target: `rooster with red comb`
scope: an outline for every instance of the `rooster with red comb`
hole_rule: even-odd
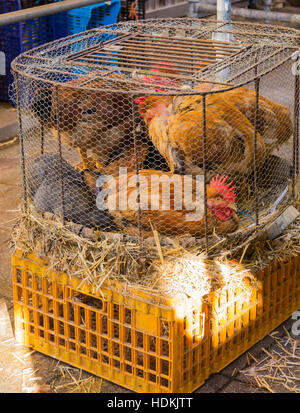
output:
[[[155,170],[140,170],[138,176],[134,173],[125,174],[115,178],[111,178],[102,189],[104,204],[117,223],[121,226],[124,221],[136,226],[140,223],[144,234],[154,235],[150,232],[153,226],[161,234],[169,236],[191,235],[197,237],[203,237],[205,233],[204,183],[192,177]],[[235,231],[239,225],[235,202],[236,198],[235,189],[227,180],[226,176],[215,176],[207,187],[207,215],[208,233],[226,234]]]

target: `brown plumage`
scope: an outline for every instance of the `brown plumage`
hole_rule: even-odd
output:
[[[59,126],[63,143],[69,146],[78,148],[82,161],[82,167],[86,169],[89,165],[88,156],[88,149],[95,155],[96,165],[100,168],[107,164],[111,154],[126,142],[129,145],[132,138],[132,111],[131,102],[126,95],[113,91],[117,89],[124,89],[124,84],[120,81],[124,78],[120,75],[113,73],[93,81],[89,75],[66,82],[58,87],[58,101],[55,88],[41,89],[32,108],[43,124],[51,128],[53,134],[57,135]],[[84,83],[89,89],[82,90],[73,87],[80,86]]]
[[[293,128],[290,109],[259,94],[257,121],[258,132],[259,132],[269,155],[275,148],[288,141],[293,132]],[[255,124],[255,117],[256,95],[255,91],[244,87],[240,87],[211,97],[208,99],[221,99],[233,106],[244,114],[253,125]]]
[[[171,172],[178,171],[192,174],[194,166],[201,166],[203,162],[203,123],[202,96],[178,96],[170,101],[170,97],[160,97],[150,96],[138,101],[140,113],[148,125],[149,135],[157,150],[166,158]],[[212,101],[208,100],[206,115],[206,138],[207,142],[206,161],[217,168],[220,164],[224,172],[231,173],[251,174],[253,169],[254,157],[254,127],[247,118],[237,109],[229,104],[216,100]],[[257,166],[261,165],[265,158],[265,146],[258,132],[257,134]]]
[[[143,230],[151,231],[152,225],[160,234],[171,235],[183,235],[188,234],[199,237],[205,236],[204,199],[204,183],[197,181],[191,177],[153,170],[140,170],[138,177],[139,186],[137,183],[137,174],[131,173],[109,180],[102,189],[104,196],[104,201],[109,213],[114,217],[119,226],[125,218],[132,225],[139,225],[139,206],[140,204],[141,224]],[[216,178],[207,187],[208,223],[208,230],[210,234],[214,232],[225,234],[225,233],[232,232],[238,228],[238,218],[235,212],[235,189],[226,184],[226,177]]]

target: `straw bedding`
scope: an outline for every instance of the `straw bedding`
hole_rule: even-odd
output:
[[[299,229],[300,217],[295,221],[275,240],[266,240],[258,233],[240,241],[239,245],[232,248],[232,253],[228,253],[232,244],[232,239],[211,238],[207,256],[203,242],[190,238],[162,238],[153,228],[153,238],[138,241],[136,237],[113,233],[103,233],[70,223],[63,225],[59,218],[49,213],[42,215],[34,211],[21,216],[12,233],[12,250],[21,250],[25,254],[32,253],[48,261],[50,269],[66,273],[70,276],[75,276],[92,285],[95,291],[100,291],[103,283],[110,284],[116,281],[123,281],[124,287],[130,286],[168,297],[180,295],[198,299],[212,291],[226,287],[244,287],[246,278],[254,286],[256,281],[253,273],[275,259],[285,259],[291,255],[300,253],[300,233]],[[300,201],[295,206],[300,208]],[[221,251],[227,251],[226,255]]]

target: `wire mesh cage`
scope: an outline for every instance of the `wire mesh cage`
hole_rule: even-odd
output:
[[[299,169],[299,75],[295,69],[300,43],[299,31],[292,29],[235,22],[228,23],[185,18],[123,22],[71,36],[28,51],[16,58],[12,65],[19,116],[24,196],[24,210],[55,214],[64,225],[76,224],[97,230],[104,237],[116,232],[139,243],[150,237],[157,239],[192,239],[207,250],[216,242],[235,248],[277,217],[296,198]]]

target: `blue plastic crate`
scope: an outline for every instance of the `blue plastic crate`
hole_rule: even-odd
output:
[[[58,29],[55,20],[55,15],[51,16],[47,16],[5,26],[0,28],[0,51],[5,52],[5,59],[6,75],[0,75],[0,100],[5,101],[9,101],[9,89],[10,85],[13,81],[13,77],[10,68],[11,63],[14,58],[21,53],[30,49],[61,37],[57,30]],[[0,0],[0,14],[19,10],[30,7],[53,3],[59,0]]]
[[[119,13],[121,8],[121,0],[112,0],[109,2],[99,2],[99,4],[83,7],[77,9],[71,10],[67,12],[67,25],[68,35],[76,34],[87,30],[116,23],[118,18]]]

